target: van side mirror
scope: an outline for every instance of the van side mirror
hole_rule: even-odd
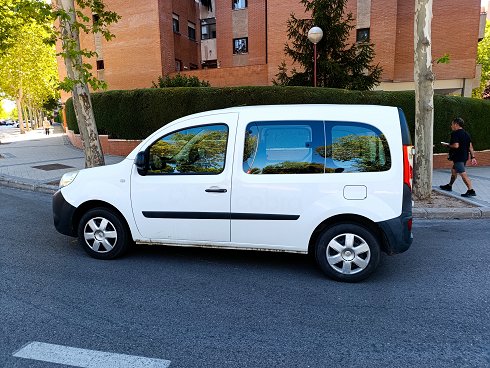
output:
[[[143,151],[137,153],[134,163],[140,175],[146,175],[147,173],[147,166],[146,153]]]

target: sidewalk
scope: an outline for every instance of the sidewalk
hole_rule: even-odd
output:
[[[86,167],[83,152],[72,146],[60,126],[54,126],[54,132],[48,136],[44,135],[44,129],[34,130],[21,135],[18,128],[6,127],[1,126],[0,131],[0,185],[48,193],[54,193],[57,189],[60,178],[64,173]],[[477,196],[465,201],[472,203],[478,207],[468,208],[414,208],[414,217],[423,218],[490,218],[490,167],[468,167],[467,171],[472,181]],[[445,192],[438,189],[440,185],[448,183],[450,176],[450,170],[442,169],[433,171],[433,183],[434,189],[444,194],[464,199],[459,195],[467,190],[460,177],[453,186],[453,192]],[[121,162],[125,157],[105,155],[105,161],[107,165]]]
[[[9,186],[48,193],[53,193],[57,190],[59,181],[62,175],[68,172],[85,168],[85,160],[83,151],[73,147],[59,125],[54,125],[49,136],[44,134],[44,129],[33,130],[21,135],[19,128],[5,127],[0,127],[0,185]],[[118,163],[125,157],[106,155],[105,160],[106,165]]]

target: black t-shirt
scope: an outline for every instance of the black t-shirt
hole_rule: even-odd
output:
[[[459,143],[459,147],[457,149],[451,148],[449,152],[450,160],[454,162],[466,162],[468,159],[468,155],[471,139],[469,135],[466,131],[462,129],[458,129],[458,130],[451,132],[450,144]]]

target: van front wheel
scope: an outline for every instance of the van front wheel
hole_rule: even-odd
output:
[[[324,230],[317,240],[315,251],[316,262],[327,276],[338,281],[353,282],[361,281],[367,277],[374,271],[378,264],[380,259],[380,247],[378,239],[368,229],[356,224],[338,224]]]
[[[80,244],[87,253],[91,256],[98,259],[113,259],[123,254],[129,246],[130,242],[130,235],[124,222],[119,217],[111,211],[105,208],[96,208],[86,212],[81,219],[78,228],[78,239]]]

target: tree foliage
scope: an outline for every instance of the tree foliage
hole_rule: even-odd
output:
[[[11,34],[10,39],[16,42],[4,49],[0,57],[0,90],[11,99],[18,100],[21,104],[26,103],[30,108],[41,109],[47,101],[59,98],[57,91],[57,84],[58,78],[54,46],[50,42],[46,43],[45,40],[50,38],[50,34],[45,24],[40,24],[32,21],[18,28],[16,33]]]
[[[107,10],[103,0],[75,0],[76,6],[74,21],[72,22],[70,14],[60,6],[60,0],[58,0],[52,14],[56,20],[57,18],[62,26],[70,23],[70,27],[78,34],[82,32],[87,34],[91,33],[95,34],[100,32],[107,42],[114,38],[114,34],[110,32],[108,27],[112,24],[117,22],[121,18],[117,13]],[[73,90],[76,84],[90,85],[93,90],[106,89],[107,85],[104,81],[97,79],[92,73],[92,65],[85,60],[98,56],[95,51],[88,49],[80,49],[79,39],[74,39],[72,34],[64,33],[61,29],[56,32],[56,37],[62,41],[62,51],[59,55],[66,59],[74,60],[73,66],[76,72],[77,77],[67,76],[60,84],[60,88],[68,92]],[[92,13],[92,18],[86,15]]]
[[[473,97],[488,99],[490,99],[490,20],[487,20],[486,25],[484,38],[479,42],[478,46],[478,50],[477,63],[482,65],[482,70],[480,83],[479,87],[473,90]]]
[[[46,20],[52,19],[51,14],[51,6],[42,0],[2,0],[0,7],[0,56],[2,56],[6,51],[17,43],[18,36],[21,29],[28,24],[36,23],[45,29],[47,37],[44,41],[53,43],[54,39],[48,35],[51,28],[50,23]]]
[[[285,45],[285,53],[292,58],[293,62],[300,64],[302,71],[292,70],[292,74],[288,75],[285,63],[281,64],[274,84],[285,85],[298,85],[309,86],[313,85],[314,52],[313,47],[307,36],[310,29],[314,26],[321,27],[325,36],[317,45],[317,85],[322,87],[351,89],[356,90],[367,90],[379,84],[382,70],[379,65],[372,65],[375,54],[373,45],[369,40],[348,45],[348,39],[350,32],[355,28],[352,24],[354,19],[352,13],[345,14],[345,8],[347,0],[299,0],[311,15],[311,19],[301,19],[292,14],[287,23],[288,38],[290,42]]]
[[[4,108],[2,103],[0,103],[0,119],[4,119],[8,118],[9,115]]]

